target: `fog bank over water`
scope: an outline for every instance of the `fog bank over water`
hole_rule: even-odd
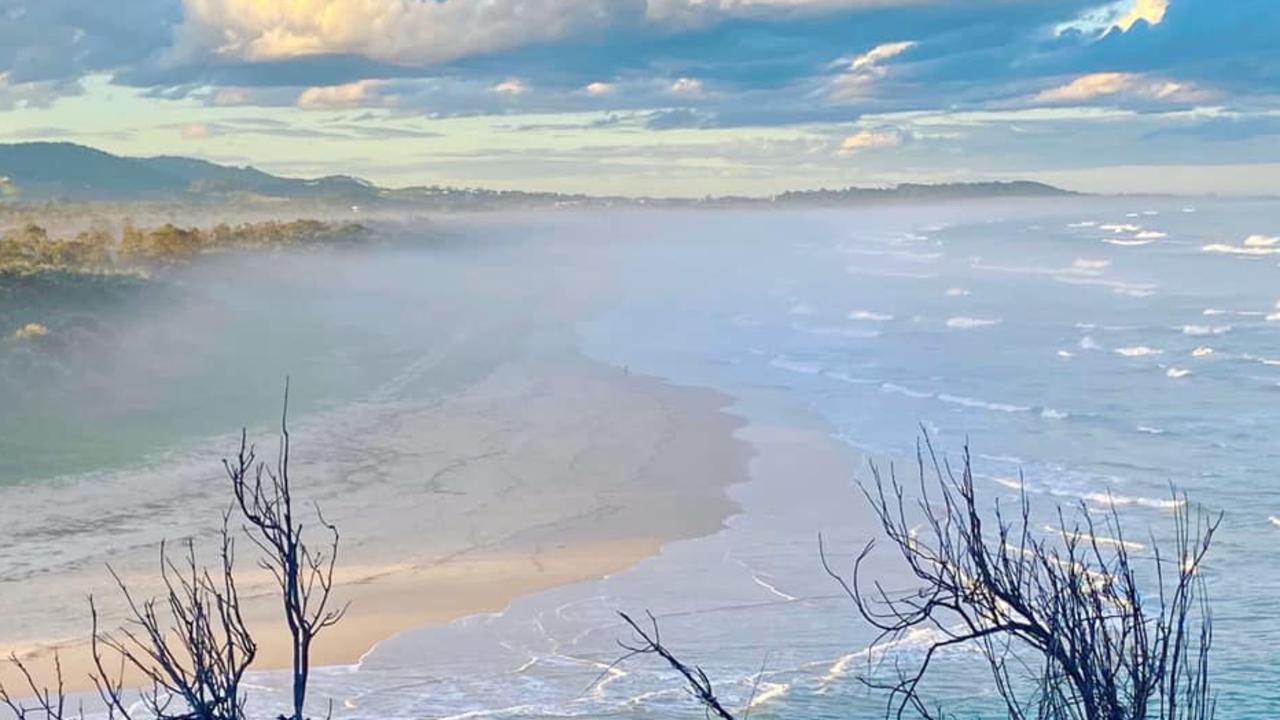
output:
[[[1280,206],[1267,202],[1079,198],[1064,200],[806,211],[604,211],[471,216],[380,229],[385,239],[360,249],[223,256],[129,289],[117,302],[74,306],[96,323],[93,353],[5,345],[5,411],[0,414],[0,482],[27,496],[47,487],[82,488],[61,498],[99,498],[173,481],[172,503],[192,486],[180,478],[213,478],[235,428],[270,429],[285,375],[292,376],[300,449],[341,455],[353,485],[426,481],[409,457],[445,440],[479,454],[512,444],[509,422],[486,424],[484,442],[449,434],[450,422],[405,421],[431,410],[485,407],[490,419],[505,402],[559,410],[554,424],[529,415],[524,424],[591,436],[594,427],[619,431],[611,456],[627,458],[625,436],[660,437],[671,401],[630,400],[607,379],[642,374],[727,394],[745,425],[736,435],[754,451],[750,481],[728,491],[741,510],[721,533],[673,542],[634,568],[522,598],[504,612],[401,634],[375,647],[360,664],[327,669],[315,693],[333,697],[342,717],[701,717],[660,667],[631,663],[593,687],[624,633],[612,612],[655,610],[672,638],[734,698],[745,699],[767,653],[763,700],[752,717],[813,717],[832,704],[853,714],[883,710],[852,677],[865,670],[867,629],[859,627],[816,561],[815,534],[826,531],[843,558],[871,535],[853,485],[866,458],[909,458],[921,424],[950,452],[971,441],[985,497],[1012,499],[1021,471],[1034,503],[1114,504],[1137,537],[1168,526],[1170,481],[1227,518],[1205,574],[1215,605],[1222,716],[1232,720],[1280,710],[1273,686],[1280,626],[1268,618],[1280,577],[1270,549],[1280,510],[1275,395],[1280,389],[1280,259],[1262,239],[1280,235]],[[102,531],[87,501],[39,507],[62,518],[49,545],[70,548]],[[937,693],[980,708],[962,652],[943,659]],[[672,475],[673,486],[704,493],[683,505],[711,503],[723,486],[699,484],[712,471],[705,465]],[[397,528],[426,542],[447,518],[418,524],[398,515]],[[15,555],[0,559],[5,578],[30,576]],[[608,368],[570,373],[579,352]]]

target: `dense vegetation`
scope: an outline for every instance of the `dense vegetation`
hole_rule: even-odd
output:
[[[356,223],[336,223],[313,220],[271,221],[233,225],[221,223],[207,229],[181,227],[168,223],[152,228],[141,228],[127,221],[118,235],[103,228],[84,230],[69,238],[52,237],[44,226],[31,224],[0,234],[0,274],[70,273],[89,274],[139,273],[157,265],[188,261],[195,256],[232,250],[330,244],[362,238],[367,234],[366,227]]]

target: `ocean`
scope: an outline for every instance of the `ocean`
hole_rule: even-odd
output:
[[[378,644],[355,666],[320,670],[315,695],[336,697],[335,716],[367,718],[695,718],[704,716],[669,672],[650,657],[612,665],[627,634],[615,612],[655,613],[669,643],[704,669],[731,704],[754,696],[752,718],[874,717],[884,712],[884,697],[861,686],[857,676],[919,659],[928,637],[915,637],[868,655],[872,634],[818,563],[817,535],[823,533],[839,562],[857,551],[869,528],[851,526],[870,459],[909,470],[922,432],[953,460],[969,444],[982,502],[1012,502],[1021,484],[1038,508],[1082,502],[1098,511],[1114,505],[1131,537],[1164,537],[1173,516],[1172,487],[1224,519],[1203,574],[1215,610],[1213,667],[1220,719],[1252,718],[1280,714],[1280,622],[1272,611],[1280,586],[1280,479],[1280,202],[1133,197],[963,203],[836,210],[588,212],[450,219],[431,231],[451,236],[449,270],[459,294],[495,267],[526,293],[510,290],[494,301],[514,308],[527,301],[556,305],[555,321],[590,358],[680,385],[713,388],[735,399],[728,411],[746,420],[740,437],[755,448],[751,481],[729,490],[742,509],[716,536],[668,544],[659,555],[615,576],[523,597],[503,612],[402,634]],[[999,707],[971,652],[961,649],[944,657],[928,687],[933,697],[978,716],[999,717]],[[794,433],[829,437],[850,456],[850,472],[824,476],[787,453]],[[322,409],[371,392],[364,375],[344,377],[344,392],[312,405]],[[447,312],[408,324],[425,333],[444,333],[450,324]],[[406,343],[396,358],[418,358],[428,343]],[[263,673],[254,682],[269,688],[277,678]],[[406,272],[402,262],[387,262],[386,271]],[[459,366],[459,378],[482,371]]]

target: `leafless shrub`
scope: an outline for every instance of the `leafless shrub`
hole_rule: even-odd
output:
[[[242,432],[239,452],[234,460],[224,460],[224,466],[230,480],[236,503],[246,524],[245,531],[263,554],[258,564],[272,575],[281,592],[282,605],[292,644],[292,720],[303,720],[310,666],[310,651],[315,638],[321,631],[338,623],[345,613],[346,607],[331,607],[334,573],[340,535],[337,527],[326,521],[317,505],[315,511],[318,523],[329,535],[328,541],[318,549],[308,544],[303,524],[295,515],[289,471],[290,437],[287,424],[288,386],[281,421],[281,443],[274,468],[256,459],[255,448],[248,443],[246,434]]]
[[[38,683],[24,662],[15,654],[11,654],[9,660],[22,677],[31,701],[25,702],[12,696],[4,686],[0,684],[0,703],[7,707],[17,720],[70,720],[84,717],[81,709],[74,716],[66,713],[66,698],[60,657],[55,653],[54,658],[55,684],[53,688],[42,686]]]
[[[896,664],[893,681],[864,676],[863,683],[887,694],[886,717],[900,718],[909,713],[931,720],[949,716],[926,701],[921,685],[940,652],[961,646],[979,650],[990,670],[993,684],[1011,720],[1211,720],[1215,709],[1209,678],[1212,620],[1200,570],[1222,516],[1191,511],[1186,496],[1174,495],[1174,534],[1169,553],[1152,536],[1149,559],[1132,553],[1145,547],[1126,539],[1113,504],[1109,512],[1097,513],[1081,503],[1073,515],[1058,507],[1055,523],[1036,533],[1025,488],[1012,519],[997,502],[989,524],[977,502],[968,447],[958,473],[936,455],[927,438],[917,452],[918,495],[912,499],[891,468],[887,478],[872,464],[872,482],[863,488],[883,532],[904,559],[918,587],[892,591],[879,582],[863,582],[863,563],[876,544],[872,540],[856,558],[850,580],[833,570],[820,535],[819,550],[822,565],[878,633],[872,648],[888,648],[914,630],[927,630],[931,639],[919,664],[909,671]],[[734,720],[716,695],[706,673],[681,661],[662,642],[652,614],[648,631],[623,614],[638,639],[622,645],[628,652],[618,663],[639,655],[657,655],[683,678],[691,695],[711,717]]]
[[[625,655],[614,663],[611,667],[626,661],[633,657],[643,655],[657,655],[684,679],[687,690],[706,711],[709,717],[715,717],[724,720],[736,720],[733,716],[722,704],[716,695],[712,683],[704,671],[699,666],[690,666],[681,661],[662,643],[660,631],[656,618],[650,613],[646,612],[649,621],[650,629],[645,629],[625,613],[618,613],[633,632],[635,637],[630,641],[620,641],[619,645],[626,651]]]
[[[244,717],[243,677],[258,651],[245,622],[234,578],[234,544],[224,516],[220,554],[221,566],[216,573],[198,565],[194,543],[188,539],[183,560],[173,561],[163,542],[160,551],[160,574],[165,590],[162,597],[138,601],[123,579],[112,569],[108,568],[130,611],[126,625],[114,633],[99,629],[97,605],[90,597],[90,608],[93,624],[91,642],[94,670],[91,679],[112,716],[130,718],[136,712],[124,689],[126,675],[141,677],[150,688],[138,692],[136,699],[148,717],[160,720],[239,720]],[[119,663],[108,670],[106,654],[114,655]]]
[[[1126,539],[1113,504],[1110,512],[1097,513],[1081,503],[1074,514],[1059,510],[1046,538],[1035,532],[1025,488],[1012,518],[996,503],[989,524],[976,499],[968,448],[958,472],[938,457],[927,439],[917,453],[917,496],[912,500],[891,468],[887,477],[872,465],[873,482],[864,489],[883,531],[920,584],[902,592],[862,581],[861,565],[874,546],[871,541],[857,558],[849,582],[831,568],[823,548],[823,567],[843,587],[863,618],[879,631],[878,643],[897,640],[913,630],[928,629],[934,638],[915,670],[898,669],[894,681],[863,678],[868,685],[887,692],[887,716],[901,717],[909,710],[927,719],[944,716],[925,701],[920,686],[939,652],[960,645],[978,649],[989,666],[995,688],[1010,718],[1046,720],[1205,720],[1213,716],[1214,702],[1208,679],[1212,624],[1200,570],[1221,517],[1191,511],[1185,497],[1174,496],[1174,535],[1169,554],[1151,537],[1149,559],[1132,554],[1147,548]]]

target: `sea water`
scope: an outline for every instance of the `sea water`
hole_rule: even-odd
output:
[[[524,597],[499,614],[471,617],[441,628],[410,631],[378,644],[357,666],[319,670],[314,696],[335,698],[335,715],[374,718],[702,718],[672,673],[651,657],[613,665],[628,634],[615,612],[655,613],[667,641],[710,676],[729,705],[753,700],[752,718],[876,717],[884,712],[884,695],[861,686],[858,677],[919,661],[931,637],[922,632],[870,653],[874,637],[817,561],[819,531],[842,569],[874,528],[853,525],[869,460],[910,464],[922,431],[950,458],[971,445],[981,501],[1012,500],[1023,486],[1037,507],[1083,502],[1098,511],[1115,507],[1131,536],[1165,533],[1172,518],[1171,485],[1189,494],[1196,508],[1225,516],[1203,575],[1213,603],[1219,718],[1251,718],[1280,713],[1280,624],[1272,611],[1280,584],[1275,548],[1280,535],[1280,402],[1280,202],[1081,198],[1077,199],[777,212],[681,211],[574,213],[461,220],[450,229],[486,250],[483,257],[455,259],[480,287],[493,267],[527,267],[529,278],[504,271],[504,282],[538,288],[520,297],[558,305],[553,322],[565,323],[587,355],[617,367],[728,393],[747,425],[740,436],[758,447],[751,481],[728,491],[743,509],[716,536],[668,544],[659,555],[615,576]],[[961,648],[941,660],[927,690],[952,708],[998,718],[999,706],[972,653]],[[825,436],[849,449],[849,473],[780,466],[772,444],[796,429]],[[261,673],[254,692],[269,693],[280,677]],[[432,265],[413,266],[429,282]]]
[[[1273,202],[1195,202],[1165,199],[1083,199],[1063,201],[773,213],[686,213],[618,215],[532,221],[537,234],[557,237],[577,255],[612,257],[614,300],[581,321],[581,344],[592,357],[685,384],[717,388],[738,399],[732,410],[760,428],[816,425],[862,458],[909,463],[922,430],[953,460],[966,442],[973,448],[980,501],[1013,500],[1021,484],[1038,507],[1084,502],[1095,511],[1117,510],[1131,537],[1166,537],[1175,506],[1170,488],[1189,493],[1196,510],[1225,515],[1203,575],[1213,602],[1219,718],[1248,718],[1280,713],[1280,625],[1272,611],[1280,580],[1275,548],[1280,531],[1280,402],[1280,205]],[[361,716],[550,718],[573,717],[657,718],[703,716],[669,671],[652,657],[611,665],[628,633],[613,612],[654,610],[668,642],[706,670],[729,703],[745,704],[754,693],[753,717],[874,717],[884,712],[884,695],[864,688],[856,677],[919,661],[931,636],[918,632],[869,658],[867,648],[874,637],[817,562],[816,533],[823,531],[845,559],[858,548],[839,544],[869,531],[847,527],[865,465],[853,476],[819,477],[773,471],[731,492],[744,509],[718,536],[669,545],[661,555],[615,577],[522,599],[500,615],[472,618],[441,630],[409,633],[381,645],[333,687],[340,691],[372,681],[349,711]],[[938,664],[927,691],[953,708],[999,717],[1000,707],[973,654],[958,650]]]

